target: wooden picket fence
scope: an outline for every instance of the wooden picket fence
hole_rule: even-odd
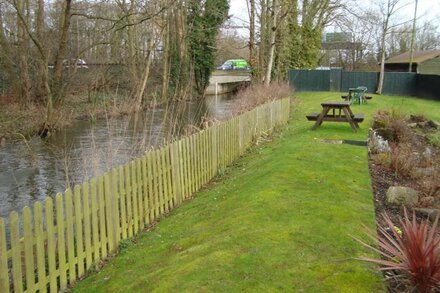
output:
[[[57,292],[71,286],[90,269],[111,254],[116,252],[120,241],[132,237],[163,215],[182,203],[209,181],[221,170],[238,158],[259,136],[287,123],[289,117],[290,99],[286,98],[261,105],[253,110],[224,122],[218,123],[202,131],[155,150],[149,151],[142,157],[71,189],[66,190],[64,194],[57,194],[54,199],[47,197],[43,203],[37,201],[32,210],[28,207],[23,208],[21,216],[16,212],[11,213],[9,219],[9,243],[7,242],[5,221],[0,217],[0,292]]]

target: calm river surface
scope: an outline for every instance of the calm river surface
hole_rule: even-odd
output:
[[[169,107],[162,107],[147,111],[136,117],[131,116],[114,119],[100,120],[94,125],[87,121],[79,121],[69,128],[56,134],[45,140],[34,138],[28,141],[20,141],[9,143],[5,146],[0,148],[0,217],[8,217],[11,211],[21,211],[24,206],[32,206],[35,201],[42,200],[47,196],[53,196],[58,192],[63,192],[69,186],[83,182],[114,167],[123,164],[140,155],[148,149],[163,143],[167,136],[184,134],[189,128],[198,127],[207,119],[223,119],[231,114],[231,96],[208,96],[205,100],[180,103]]]

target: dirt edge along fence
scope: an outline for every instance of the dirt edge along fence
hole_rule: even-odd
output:
[[[248,112],[212,126],[207,129],[157,149],[146,152],[144,156],[112,170],[99,177],[67,190],[62,194],[57,194],[54,199],[49,197],[43,202],[36,202],[33,208],[24,207],[21,216],[16,212],[11,213],[9,218],[10,244],[7,243],[5,221],[0,217],[0,292],[57,292],[71,286],[89,270],[117,251],[120,241],[132,237],[166,213],[178,206],[212,179],[217,173],[243,154],[255,139],[279,126],[286,124],[290,114],[290,97],[264,104]]]

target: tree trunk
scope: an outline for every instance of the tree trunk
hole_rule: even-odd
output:
[[[60,34],[58,42],[58,47],[55,58],[54,70],[53,81],[53,93],[56,99],[60,99],[63,98],[62,86],[63,68],[63,60],[65,59],[67,46],[69,27],[70,29],[71,12],[71,8],[72,0],[65,0],[64,7],[64,11],[60,18],[61,27],[60,30]],[[48,115],[49,122],[52,119],[51,115]]]
[[[259,55],[259,65],[257,75],[259,79],[263,82],[264,80],[264,76],[262,73],[263,69],[265,66],[265,58],[267,35],[266,23],[267,21],[267,1],[269,0],[260,0],[260,5],[261,9],[260,14],[260,34]]]
[[[271,25],[269,33],[269,46],[268,59],[266,67],[265,76],[264,82],[265,86],[269,86],[271,79],[272,70],[274,57],[275,47],[276,33],[277,17],[277,13],[276,0],[272,0],[271,19]]]
[[[249,38],[249,64],[252,69],[252,73],[254,76],[255,72],[254,70],[256,67],[256,62],[255,39],[255,0],[249,0],[249,19],[250,23]]]
[[[48,66],[46,58],[38,58],[36,66],[37,77],[36,88],[36,93],[38,96],[45,97],[47,93],[46,88],[46,84],[47,80],[45,80],[48,75],[44,73],[47,71],[47,66]],[[38,0],[36,24],[36,29],[37,39],[41,42],[44,37],[45,28],[44,27],[44,0]]]
[[[136,48],[136,29],[134,17],[135,9],[135,1],[131,0],[130,8],[127,12],[128,15],[127,20],[128,28],[127,26],[128,49],[128,56],[129,71],[131,76],[131,80],[132,96],[136,98],[136,93],[138,92],[141,81],[140,81],[138,68],[139,64],[139,60]]]
[[[19,83],[17,79],[17,73],[15,69],[14,57],[12,49],[8,40],[5,33],[3,19],[3,14],[2,7],[0,4],[0,42],[1,54],[3,62],[3,67],[12,85],[12,87],[15,97],[20,97],[20,91],[21,91]]]
[[[415,6],[413,23],[411,35],[410,52],[410,58],[408,72],[412,72],[413,58],[414,52],[414,48],[416,32],[416,22],[417,14],[418,0],[415,1]]]
[[[162,99],[162,101],[166,101],[168,94],[169,80],[170,70],[170,34],[171,34],[170,30],[171,16],[172,16],[171,12],[168,12],[166,17],[165,18],[166,23],[165,25],[166,27],[163,35],[166,37],[164,37],[163,54],[163,62],[162,91],[161,95]]]
[[[385,30],[384,30],[381,42],[381,61],[379,79],[378,86],[376,92],[378,94],[382,94],[384,80],[385,68]]]
[[[135,111],[140,111],[142,107],[142,101],[147,82],[149,78],[150,68],[151,68],[151,64],[152,56],[151,58],[153,47],[154,49],[154,41],[150,39],[150,44],[148,49],[147,62],[142,78],[141,83],[138,90],[136,101],[136,106]]]
[[[23,17],[17,17],[17,39],[18,59],[17,66],[18,64],[20,83],[20,97],[23,103],[28,104],[30,101],[30,88],[29,69],[28,65],[29,55],[29,39],[25,27],[29,22],[29,13],[27,12],[28,8],[28,2],[24,0],[17,0],[17,12]]]

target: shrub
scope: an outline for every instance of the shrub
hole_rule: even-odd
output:
[[[397,119],[399,120],[395,120],[391,121],[390,125],[389,125],[394,137],[395,142],[403,143],[410,142],[414,140],[414,134],[412,130],[410,129],[405,120]]]
[[[292,96],[294,92],[291,86],[287,82],[281,81],[272,81],[268,87],[263,84],[253,84],[239,91],[236,95],[234,102],[234,114],[239,114],[247,111],[254,108],[259,105],[263,104],[270,101]]]
[[[377,111],[374,116],[373,123],[373,127],[374,129],[381,128],[388,128],[393,121],[406,121],[406,115],[402,112],[398,110],[394,109],[390,110],[392,111],[381,110]]]
[[[383,258],[360,258],[362,260],[380,265],[380,271],[390,271],[397,280],[411,292],[436,292],[440,287],[440,237],[437,230],[438,216],[431,227],[427,220],[422,220],[419,225],[416,221],[415,213],[413,211],[412,220],[409,219],[405,208],[404,212],[405,218],[399,220],[400,224],[400,229],[395,226],[388,215],[384,212],[383,216],[387,227],[378,226],[379,235],[376,237],[372,230],[368,230],[368,235],[378,243],[379,249],[376,248],[358,239],[357,240],[367,247],[380,254]]]
[[[440,148],[440,130],[436,130],[436,131],[431,132],[426,135],[428,136],[426,136],[429,143],[439,148]]]
[[[402,176],[411,176],[414,169],[417,164],[418,160],[417,156],[413,153],[411,145],[404,143],[396,145],[394,144],[391,149],[390,169],[396,173]]]
[[[410,142],[415,138],[413,133],[407,124],[407,119],[405,115],[401,112],[394,109],[390,111],[384,111],[380,110],[375,113],[372,127],[377,130],[380,135],[387,140],[397,142]]]

